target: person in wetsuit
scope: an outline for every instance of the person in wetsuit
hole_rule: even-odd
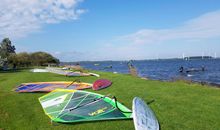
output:
[[[205,71],[205,67],[203,65],[202,67],[202,71]]]
[[[179,72],[182,73],[183,73],[184,69],[182,65],[179,69]]]

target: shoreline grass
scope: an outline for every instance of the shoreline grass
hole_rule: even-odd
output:
[[[129,75],[121,74],[115,74],[104,72],[96,72],[96,73],[100,74],[102,78],[106,78],[112,81],[113,83],[111,87],[96,92],[105,95],[110,94],[116,96],[118,100],[126,106],[131,109],[132,103],[132,99],[136,96],[143,98],[147,102],[154,100],[156,100],[149,105],[153,110],[160,123],[161,130],[187,130],[220,129],[220,123],[218,122],[220,119],[220,114],[219,110],[220,106],[220,88],[211,87],[194,83],[189,84],[182,81],[169,82],[165,82],[141,79],[137,77],[133,77]],[[46,93],[17,93],[11,90],[20,84],[25,82],[62,81],[72,81],[76,79],[79,79],[84,82],[93,83],[98,77],[67,77],[60,75],[49,73],[32,73],[27,70],[21,70],[17,72],[0,73],[0,129],[7,130],[34,130],[38,129],[45,130],[60,130],[58,129],[66,130],[70,129],[79,130],[95,130],[99,129],[108,130],[134,130],[133,120],[122,120],[89,122],[73,124],[65,124],[51,125],[49,118],[44,113],[38,100],[38,98]],[[88,88],[86,91],[94,91]]]

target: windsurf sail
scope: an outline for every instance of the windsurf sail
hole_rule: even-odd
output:
[[[109,80],[105,79],[100,79],[96,80],[93,84],[92,89],[94,90],[98,90],[103,89],[108,87],[113,83]]]
[[[65,75],[68,76],[92,76],[88,73],[78,72],[69,72]]]
[[[58,81],[60,82],[39,82],[27,83],[23,83],[14,90],[17,92],[50,92],[58,88],[73,89],[81,90],[84,89],[91,88],[92,86],[92,84],[88,83],[80,82],[72,81],[74,82],[69,81],[71,82]]]
[[[46,115],[48,115],[51,120],[55,122],[69,123],[76,122],[92,121],[99,120],[105,120],[126,119],[131,119],[131,110],[126,107],[117,101],[113,98],[112,98],[95,93],[77,90],[59,89],[57,89],[39,98],[39,100],[41,104]]]
[[[46,71],[53,73],[67,76],[71,77],[72,76],[93,76],[100,77],[100,75],[93,73],[85,73],[77,71],[63,70],[62,68],[50,67],[45,68],[48,70]]]

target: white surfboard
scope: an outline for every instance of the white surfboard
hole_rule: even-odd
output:
[[[88,73],[93,76],[100,77],[100,75],[98,74],[92,73]]]
[[[135,129],[136,130],[159,130],[159,125],[158,121],[155,116],[153,112],[147,104],[141,99],[137,97],[136,96],[133,100],[132,110],[133,112],[133,118]]]

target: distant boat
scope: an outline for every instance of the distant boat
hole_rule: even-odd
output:
[[[186,73],[195,72],[205,71],[205,68],[203,67],[199,68],[190,68],[186,70]]]
[[[184,69],[182,66],[179,68],[179,72],[182,73],[190,73],[197,72],[201,72],[205,71],[205,67],[203,66],[204,67],[194,68],[188,68]]]
[[[100,65],[97,63],[93,65],[98,66]]]
[[[112,65],[110,65],[105,67],[103,68],[105,69],[112,69]]]
[[[189,57],[184,57],[185,60],[191,60],[204,59],[213,59],[213,57],[211,56],[193,56]]]

